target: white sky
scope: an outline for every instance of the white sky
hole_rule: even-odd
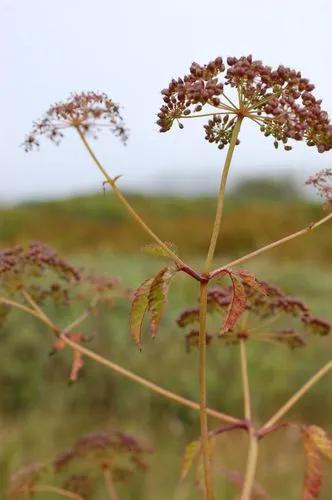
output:
[[[272,66],[282,63],[299,69],[316,84],[316,94],[324,98],[325,109],[331,111],[332,103],[331,34],[332,0],[282,0],[274,1],[240,0],[234,1],[170,0],[162,2],[158,0],[117,1],[107,0],[0,0],[1,70],[1,106],[3,130],[0,140],[1,161],[0,202],[37,197],[56,196],[99,188],[102,180],[76,138],[70,131],[59,149],[45,141],[40,151],[27,154],[18,147],[36,119],[54,102],[66,98],[72,91],[89,90],[104,91],[123,106],[123,115],[132,134],[126,149],[106,130],[95,144],[97,152],[113,174],[125,174],[120,186],[126,189],[151,190],[156,187],[176,191],[217,189],[220,165],[225,154],[204,140],[201,123],[187,120],[184,130],[173,130],[166,134],[159,134],[155,121],[161,102],[160,90],[169,84],[170,79],[187,73],[192,60],[203,64],[219,55],[246,55],[250,53]],[[246,125],[241,133],[241,147],[237,149],[231,179],[259,173],[292,172],[302,176],[331,165],[331,154],[320,155],[302,143],[297,144],[292,152],[275,151],[271,140],[265,139],[255,126]]]

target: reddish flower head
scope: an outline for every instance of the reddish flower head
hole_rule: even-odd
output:
[[[317,190],[319,195],[326,200],[328,205],[332,205],[332,169],[324,169],[309,178],[306,182],[306,184],[314,186]]]
[[[292,148],[288,144],[288,140],[304,141],[310,146],[316,146],[320,153],[332,149],[332,127],[327,112],[321,109],[321,100],[317,100],[312,93],[314,85],[298,71],[282,66],[274,69],[249,56],[240,58],[228,57],[226,65],[220,56],[203,67],[196,63],[191,64],[190,73],[182,78],[173,79],[167,88],[162,91],[164,103],[160,110],[157,123],[162,133],[168,131],[175,121],[183,128],[182,120],[189,117],[211,116],[205,127],[206,139],[222,148],[229,143],[237,117],[246,117],[257,123],[265,136],[273,136],[275,148],[281,143],[287,151]],[[237,91],[237,104],[226,94],[226,85]],[[199,115],[204,106],[207,113]]]
[[[35,123],[32,131],[26,138],[24,145],[26,151],[32,150],[35,146],[39,147],[39,136],[44,135],[51,140],[58,145],[63,137],[63,130],[70,127],[75,127],[85,134],[92,131],[95,138],[100,129],[106,127],[108,128],[125,143],[129,136],[119,111],[119,105],[114,103],[105,93],[85,92],[87,93],[73,94],[64,102],[57,103],[49,108],[44,117]]]

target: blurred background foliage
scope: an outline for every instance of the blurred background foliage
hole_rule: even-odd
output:
[[[1,498],[9,474],[25,463],[46,460],[72,443],[83,433],[111,427],[138,434],[155,448],[149,473],[133,480],[130,487],[119,487],[120,498],[136,500],[194,500],[200,498],[193,486],[193,477],[180,484],[179,473],[182,454],[186,444],[198,435],[198,414],[159,397],[88,360],[77,383],[69,387],[70,352],[48,357],[53,337],[41,324],[21,313],[12,314],[1,332],[0,393],[0,442]],[[75,264],[120,277],[125,286],[135,288],[142,280],[159,270],[162,262],[139,251],[147,241],[144,234],[126,215],[109,192],[56,201],[27,203],[0,210],[0,241],[2,247],[37,239],[55,247]],[[132,370],[189,398],[197,399],[197,352],[185,353],[183,334],[174,322],[181,309],[196,304],[198,285],[184,276],[178,276],[171,287],[167,310],[157,337],[153,342],[146,333],[143,340],[143,352],[138,352],[128,334],[128,302],[118,299],[111,309],[85,323],[81,329],[94,337],[89,347]],[[237,185],[227,199],[226,212],[216,261],[218,265],[304,227],[324,215],[320,205],[304,199],[291,183],[254,179]],[[331,226],[327,224],[313,233],[273,250],[245,266],[259,278],[268,280],[307,302],[314,313],[332,321],[332,249]],[[328,337],[313,339],[306,348],[290,351],[286,348],[254,343],[247,347],[254,409],[257,421],[262,423],[315,371],[330,358],[332,340]],[[216,201],[211,198],[149,197],[130,195],[132,203],[164,240],[173,242],[195,267],[201,265],[210,234]],[[281,430],[262,441],[257,477],[274,499],[293,500],[300,497],[304,468],[303,449],[300,437],[292,430]],[[239,354],[237,346],[225,347],[217,342],[208,349],[209,405],[237,416],[242,416],[242,400],[239,373]],[[215,472],[218,498],[235,499],[234,491],[223,478],[222,468],[244,469],[247,441],[244,433],[239,431],[218,438]],[[324,426],[331,433],[332,400],[329,396],[331,380],[328,376],[302,400],[289,417],[294,421]],[[49,307],[50,316],[62,327],[80,312],[71,308]],[[331,499],[332,482],[328,469],[321,499]],[[44,494],[36,498],[55,498]],[[99,499],[106,498],[101,490]]]

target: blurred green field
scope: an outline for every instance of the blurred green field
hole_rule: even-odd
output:
[[[119,497],[124,500],[195,500],[200,498],[193,485],[193,476],[181,484],[178,473],[185,444],[197,437],[199,426],[198,414],[159,397],[88,360],[78,383],[68,387],[69,356],[64,353],[48,358],[52,339],[43,326],[20,313],[14,313],[1,332],[0,384],[1,400],[0,447],[1,497],[9,474],[24,463],[46,460],[55,453],[70,445],[83,433],[109,427],[136,433],[156,449],[148,473],[133,480],[130,487],[119,487]],[[61,248],[73,263],[121,277],[123,284],[132,288],[160,268],[160,260],[132,251],[146,242],[139,230],[130,225],[125,228],[126,218],[111,197],[98,196],[44,204],[33,204],[3,211],[0,229],[1,246],[37,238]],[[197,352],[186,353],[182,334],[174,320],[184,307],[196,304],[198,287],[185,276],[179,276],[171,287],[166,314],[157,338],[153,341],[145,334],[143,352],[138,352],[128,334],[128,304],[119,300],[111,311],[84,324],[84,332],[97,335],[89,346],[125,367],[189,398],[197,399]],[[332,287],[331,270],[332,256],[331,227],[326,227],[245,266],[259,277],[271,281],[307,302],[316,314],[332,321]],[[254,343],[248,346],[250,377],[256,421],[262,423],[315,371],[330,359],[332,343],[330,338],[314,338],[307,347],[293,351],[286,348]],[[274,202],[237,204],[232,198],[227,205],[228,216],[224,226],[224,248],[219,247],[218,262],[223,262],[303,226],[322,215],[319,207],[299,200],[278,205]],[[214,201],[207,199],[148,199],[135,197],[134,202],[166,239],[174,241],[193,264],[199,268],[210,228],[208,219],[214,210]],[[294,430],[281,430],[262,441],[257,478],[275,500],[293,500],[300,497],[304,470],[303,447],[301,440]],[[209,405],[237,416],[242,416],[242,400],[239,373],[239,354],[237,346],[226,347],[216,342],[208,352]],[[243,469],[247,448],[246,436],[241,430],[218,438],[215,472],[218,499],[233,500],[237,494],[223,478],[222,468]],[[327,377],[306,396],[290,416],[293,421],[325,426],[332,433],[331,377]],[[61,325],[65,325],[78,311],[52,308],[49,314]],[[322,500],[330,500],[332,488],[331,466],[327,465]],[[48,500],[56,497],[43,494],[34,498]],[[105,499],[105,494],[101,491],[97,500]],[[215,421],[211,421],[211,427],[220,425]]]

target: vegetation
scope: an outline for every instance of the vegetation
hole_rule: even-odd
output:
[[[303,500],[316,499],[322,490],[323,478],[322,458],[332,459],[332,441],[322,427],[289,420],[288,415],[307,393],[332,370],[332,360],[328,360],[268,418],[259,424],[254,402],[259,397],[265,402],[270,393],[269,387],[253,388],[249,375],[248,350],[251,344],[285,346],[291,351],[314,345],[318,338],[326,339],[332,325],[303,302],[250,270],[239,267],[275,248],[311,233],[332,218],[332,170],[326,169],[308,179],[325,199],[327,213],[304,227],[226,263],[215,265],[214,260],[224,217],[226,184],[234,153],[240,143],[239,136],[243,120],[252,120],[266,137],[272,136],[274,147],[291,151],[293,141],[303,141],[323,154],[332,148],[332,128],[328,115],[312,92],[314,86],[297,71],[280,66],[275,70],[249,57],[228,57],[226,66],[220,56],[203,67],[193,62],[189,74],[170,83],[162,92],[164,102],[158,114],[160,132],[168,132],[175,123],[183,130],[183,120],[190,118],[209,118],[204,127],[206,140],[227,151],[222,171],[212,232],[203,266],[195,267],[178,254],[177,246],[159,237],[131,204],[118,186],[118,177],[112,177],[98,159],[89,141],[104,125],[125,143],[128,135],[117,106],[107,95],[91,92],[72,95],[67,101],[54,104],[35,125],[23,144],[27,152],[39,146],[40,136],[45,136],[56,144],[60,144],[65,129],[74,130],[104,179],[127,212],[152,241],[144,250],[151,256],[166,259],[166,263],[130,292],[115,279],[81,271],[65,261],[54,250],[40,243],[9,248],[0,253],[1,319],[5,323],[14,311],[24,312],[56,336],[50,353],[71,351],[70,383],[76,382],[88,359],[173,402],[199,412],[200,434],[187,444],[182,461],[181,480],[185,480],[195,463],[197,493],[206,500],[214,500],[223,488],[216,484],[221,477],[239,490],[241,500],[267,497],[266,491],[256,479],[259,453],[263,443],[274,434],[289,431],[303,443],[306,467],[303,485]],[[131,371],[84,345],[92,339],[80,328],[88,321],[95,325],[98,311],[103,319],[118,300],[127,301],[130,295],[129,331],[138,348],[142,351],[148,326],[152,340],[156,337],[162,323],[171,284],[184,278],[189,281],[199,298],[193,301],[194,305],[179,312],[177,324],[188,331],[184,337],[187,352],[197,347],[198,369],[194,377],[198,398],[190,399]],[[90,490],[89,474],[94,468],[103,473],[107,495],[112,500],[120,498],[115,483],[117,477],[124,479],[138,466],[146,468],[141,456],[148,450],[133,437],[120,431],[108,430],[80,438],[69,450],[53,461],[53,473],[73,462],[80,464],[78,472],[63,484],[39,483],[44,465],[32,464],[13,475],[6,493],[10,496],[32,496],[39,492],[80,500],[96,494]],[[228,387],[233,383],[242,396],[242,415],[209,406],[210,349],[219,352],[218,346],[236,348],[238,370],[224,371],[224,365],[219,365]],[[246,435],[246,464],[235,469],[220,467],[217,476],[214,449],[225,434]],[[53,308],[58,306],[77,310],[76,317],[66,324],[56,323],[51,315]],[[116,464],[123,452],[135,468]],[[176,370],[178,375],[188,375],[181,360]],[[261,359],[268,358],[268,349],[263,349]],[[88,462],[88,476],[81,469]],[[168,349],[173,351],[173,340],[169,339]],[[236,93],[226,92],[226,85]]]

